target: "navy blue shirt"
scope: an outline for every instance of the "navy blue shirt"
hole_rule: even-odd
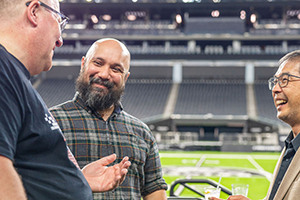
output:
[[[6,51],[7,50],[0,44],[0,141],[0,155],[4,156],[11,159],[17,172],[19,173],[29,200],[54,200],[58,199],[71,200],[92,200],[92,191],[80,170],[69,160],[66,143],[57,123],[49,112],[43,101],[30,82],[30,74],[23,64],[12,55]]]
[[[285,141],[285,144],[286,150],[281,163],[280,167],[271,192],[270,197],[269,199],[273,199],[277,191],[286,172],[294,156],[300,145],[300,138],[299,133],[294,139],[293,132],[290,132],[290,133]]]

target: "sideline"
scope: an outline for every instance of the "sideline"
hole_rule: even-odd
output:
[[[264,170],[252,157],[253,156],[247,156],[247,158],[251,163],[260,173],[266,177],[269,182],[271,182],[272,178],[272,173],[270,173]]]
[[[203,156],[205,156],[207,158],[218,158],[223,159],[221,158],[232,159],[247,159],[247,156],[251,156],[254,159],[273,160],[278,160],[280,153],[277,154],[279,155],[259,155],[241,154],[237,155],[237,154],[199,154],[183,153],[179,153],[176,152],[172,153],[159,153],[160,157],[163,158],[200,158]]]

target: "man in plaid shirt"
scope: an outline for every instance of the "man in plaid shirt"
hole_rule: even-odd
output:
[[[76,83],[76,93],[74,99],[52,108],[51,112],[57,121],[64,134],[68,145],[78,162],[80,167],[113,153],[118,154],[115,163],[120,162],[124,156],[128,156],[131,162],[131,166],[123,183],[115,190],[103,193],[94,193],[94,199],[137,199],[154,200],[167,199],[166,193],[167,185],[162,177],[162,172],[158,149],[155,139],[148,127],[141,121],[125,112],[122,107],[120,100],[124,90],[126,81],[129,76],[130,60],[130,54],[125,45],[114,39],[109,38],[96,41],[91,47],[81,61],[81,71]]]

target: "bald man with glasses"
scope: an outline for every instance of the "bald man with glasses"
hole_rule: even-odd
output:
[[[39,4],[44,7],[56,14],[58,15],[58,24],[59,22],[61,32],[63,31],[66,25],[69,21],[70,19],[68,17],[61,13],[55,10],[49,6],[44,3],[40,1],[38,1]],[[29,6],[32,1],[28,1],[30,2],[26,2],[26,6]]]
[[[7,200],[92,200],[92,192],[102,192],[115,189],[124,179],[130,163],[126,157],[118,164],[108,167],[116,158],[115,153],[79,169],[76,161],[66,145],[65,140],[58,125],[48,110],[45,104],[30,82],[30,77],[51,69],[54,49],[63,45],[61,34],[69,18],[59,12],[59,0],[35,1],[11,0],[2,0],[0,10],[0,126],[0,200]]]
[[[290,125],[291,129],[292,129],[285,141],[285,146],[280,156],[274,171],[273,177],[265,200],[295,200],[300,198],[300,152],[299,148],[300,144],[300,135],[299,137],[300,129],[300,50],[294,51],[284,56],[279,62],[279,68],[273,77],[269,79],[269,88],[272,92],[274,103],[277,110],[277,117],[281,120]],[[241,195],[233,195],[228,198],[228,200],[249,200],[248,198]],[[217,198],[211,198],[211,200],[220,200]]]

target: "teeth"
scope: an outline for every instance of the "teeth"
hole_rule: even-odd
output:
[[[276,103],[278,105],[284,104],[288,101],[284,100],[277,100]]]

